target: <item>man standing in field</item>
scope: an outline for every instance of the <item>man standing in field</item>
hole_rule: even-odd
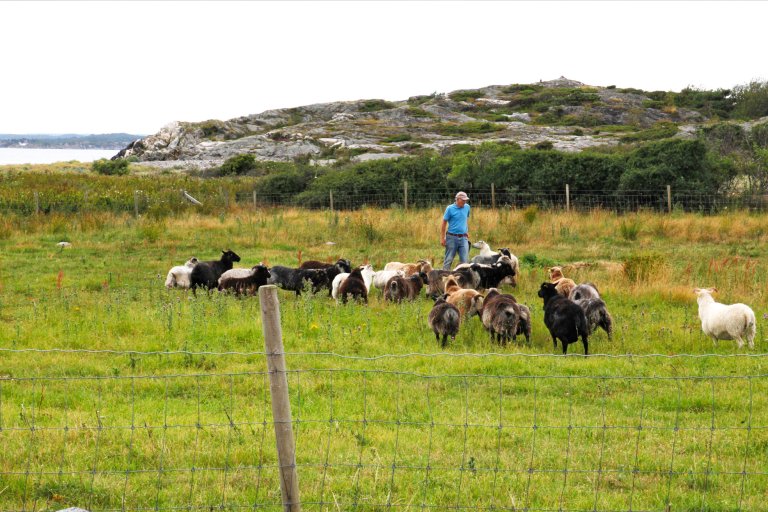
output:
[[[443,266],[443,270],[450,270],[452,265],[453,260],[457,252],[461,263],[468,262],[469,247],[468,220],[470,212],[469,198],[465,192],[461,191],[455,195],[455,202],[447,207],[444,214],[441,227],[441,245],[445,247],[445,254]]]

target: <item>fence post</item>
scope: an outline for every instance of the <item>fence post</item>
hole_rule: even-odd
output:
[[[331,190],[329,191],[330,203],[330,211],[333,212],[334,210],[333,191]]]
[[[278,456],[283,510],[287,512],[299,512],[301,508],[300,503],[297,469],[295,459],[295,447],[292,429],[292,421],[281,327],[280,312],[276,285],[266,285],[259,288],[259,295],[265,347],[270,381],[270,389],[273,420]]]
[[[36,190],[34,193],[35,213],[36,215],[39,214],[40,207],[39,198],[39,194]]]
[[[404,210],[408,211],[408,182],[404,181],[403,185],[404,189]]]
[[[253,191],[253,204],[254,208],[257,208],[257,193],[255,189]]]
[[[494,209],[495,209],[496,205],[495,196],[495,187],[494,183],[491,183],[491,208]]]
[[[570,199],[569,184],[565,184],[566,207],[566,212],[570,212]]]
[[[672,209],[671,190],[671,186],[667,184],[666,188],[667,192],[667,201],[668,213],[671,213]]]
[[[139,191],[135,189],[134,194],[134,209],[135,217],[139,217],[139,199],[138,195]]]

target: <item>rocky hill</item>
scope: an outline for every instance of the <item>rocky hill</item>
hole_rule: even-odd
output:
[[[253,154],[258,160],[287,161],[306,159],[320,165],[332,164],[338,157],[358,161],[398,157],[430,150],[440,151],[457,144],[478,144],[485,141],[514,142],[524,148],[545,144],[562,151],[577,151],[596,146],[615,145],[633,134],[664,126],[672,137],[692,136],[698,124],[707,120],[707,115],[697,110],[680,108],[658,100],[658,94],[629,89],[590,86],[561,77],[560,79],[532,84],[518,84],[412,97],[404,101],[364,100],[336,102],[273,110],[224,121],[211,120],[200,123],[174,122],[162,128],[158,133],[136,140],[120,151],[115,158],[129,158],[155,167],[201,169],[218,166],[227,158],[243,153]]]

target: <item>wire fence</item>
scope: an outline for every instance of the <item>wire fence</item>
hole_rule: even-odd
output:
[[[348,355],[289,353],[287,377],[303,510],[490,510],[571,511],[762,510],[768,481],[768,373],[657,376],[592,372],[586,369],[579,374],[463,374],[350,367],[372,360]],[[48,510],[76,505],[91,510],[287,510],[281,502],[280,474],[272,414],[267,353],[17,350],[2,353],[35,361],[48,372],[3,371],[0,381],[0,511]],[[198,371],[195,365],[176,364],[154,373],[121,375],[108,371],[120,361],[167,356],[186,363],[204,356],[216,366],[235,356],[253,368],[247,371]],[[645,356],[662,367],[674,362],[682,368],[723,357],[765,358],[760,356]],[[73,375],[60,365],[62,357],[100,358],[99,371]],[[422,357],[442,357],[446,354],[395,354],[380,357],[415,369]],[[534,360],[563,361],[565,356],[540,356]],[[499,356],[452,354],[458,359]],[[506,354],[504,361],[511,362],[525,356]]]
[[[21,191],[11,197],[0,197],[0,211],[26,214],[69,213],[100,211],[131,213],[137,216],[145,214],[166,215],[190,211],[221,213],[233,208],[261,208],[265,206],[289,206],[337,210],[353,210],[367,207],[419,209],[444,206],[452,201],[453,190],[415,190],[404,184],[402,188],[377,191],[337,190],[312,195],[280,194],[266,194],[250,190],[221,187],[220,189],[195,192],[194,196],[182,190],[91,191],[74,194],[58,195],[54,192]],[[534,206],[544,209],[582,211],[605,210],[623,213],[644,210],[662,212],[682,211],[689,212],[716,213],[728,210],[768,211],[768,196],[761,194],[712,194],[670,188],[658,190],[635,190],[616,192],[596,190],[573,190],[564,184],[560,191],[544,190],[521,191],[498,189],[467,189],[473,205],[492,208],[523,208]]]

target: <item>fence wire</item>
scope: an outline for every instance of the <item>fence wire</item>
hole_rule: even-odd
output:
[[[304,510],[491,510],[570,511],[763,510],[768,477],[768,374],[672,376],[601,374],[598,363],[605,355],[583,359],[585,369],[576,375],[465,374],[349,368],[349,358],[363,362],[375,359],[324,353],[286,353],[302,506]],[[64,351],[83,358],[94,352],[104,357],[159,354],[131,352],[15,350],[35,358],[50,357],[50,372],[0,373],[0,511],[44,510],[78,506],[92,510],[282,510],[267,372],[262,359],[251,372],[192,372],[168,370],[169,374],[121,375],[108,371],[71,375],[55,364]],[[683,366],[700,364],[693,357],[652,355],[651,364],[675,361]],[[248,359],[264,353],[204,353],[214,360],[243,355]],[[426,354],[384,355],[394,361],[407,357],[417,363]],[[166,352],[161,354],[198,356],[203,353]]]
[[[355,210],[367,207],[419,209],[444,206],[452,201],[454,190],[396,188],[384,190],[339,190],[310,194],[270,194],[237,188],[230,189],[223,187],[217,191],[207,190],[194,193],[194,198],[202,204],[194,205],[185,199],[182,190],[93,191],[64,195],[49,191],[36,192],[27,190],[11,195],[0,196],[0,211],[26,214],[75,213],[106,211],[117,213],[167,215],[190,211],[220,213],[232,208],[261,208],[267,206],[286,206],[341,210]],[[676,211],[715,213],[730,210],[768,211],[768,195],[751,193],[729,194],[712,194],[691,190],[634,190],[614,191],[566,189],[564,184],[561,190],[524,190],[467,188],[473,205],[496,208],[523,208],[534,206],[542,209],[584,211],[604,210],[620,212],[633,212],[644,210],[661,212]]]

